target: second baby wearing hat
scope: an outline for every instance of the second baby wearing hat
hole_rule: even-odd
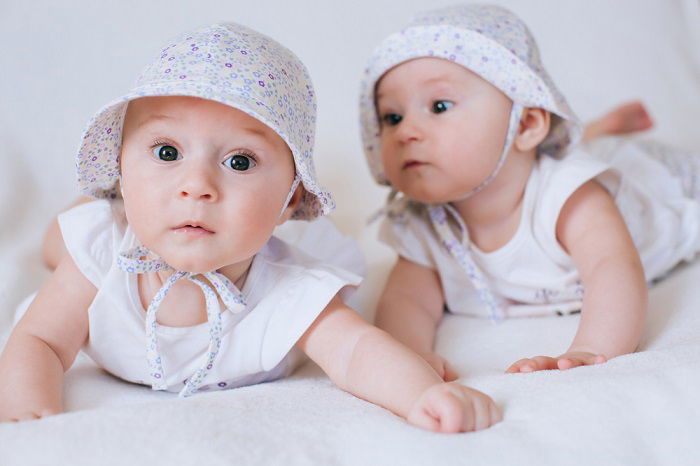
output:
[[[692,157],[673,155],[662,147],[614,140],[595,147],[595,157],[579,144],[581,125],[541,64],[536,42],[522,20],[499,6],[460,5],[420,14],[409,26],[385,39],[371,56],[362,85],[360,104],[363,145],[375,181],[393,189],[379,237],[399,254],[377,309],[377,324],[418,352],[446,379],[454,378],[447,362],[433,351],[433,340],[444,309],[456,313],[490,317],[495,320],[523,316],[582,313],[579,328],[569,348],[558,355],[529,356],[513,363],[507,372],[564,369],[601,362],[636,350],[647,314],[647,282],[659,278],[682,261],[692,259],[700,247],[700,207],[696,183],[697,165]]]

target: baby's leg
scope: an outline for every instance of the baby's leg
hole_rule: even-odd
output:
[[[602,136],[627,134],[647,130],[653,126],[653,122],[643,104],[638,101],[633,101],[614,108],[603,116],[588,123],[585,128],[583,139],[586,141]]]

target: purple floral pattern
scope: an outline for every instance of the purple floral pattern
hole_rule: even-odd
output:
[[[180,271],[174,271],[155,296],[147,309],[145,321],[146,341],[146,355],[149,366],[151,378],[151,385],[154,390],[166,390],[167,386],[158,345],[156,330],[157,326],[157,312],[163,300],[176,281],[182,279],[190,280],[199,286],[205,297],[206,307],[210,336],[210,344],[202,366],[184,381],[184,386],[178,396],[185,397],[192,395],[199,389],[204,390],[209,387],[202,387],[202,382],[213,367],[218,355],[221,344],[222,323],[221,312],[217,296],[221,297],[228,310],[234,313],[244,310],[246,305],[243,295],[228,278],[217,272],[208,272],[203,274],[214,286],[216,292],[193,273]],[[153,255],[148,249],[141,245],[131,250],[120,254],[117,259],[119,267],[126,272],[139,274],[156,272],[163,270],[173,270],[161,259],[140,259]]]
[[[215,24],[184,34],[161,50],[155,60],[145,68],[132,90],[104,107],[90,122],[84,134],[77,158],[78,184],[84,193],[94,197],[112,199],[117,197],[116,183],[119,178],[119,156],[121,148],[122,127],[127,104],[131,100],[147,96],[185,95],[203,98],[226,104],[245,112],[275,130],[290,148],[294,158],[297,174],[305,188],[302,200],[292,218],[308,220],[330,212],[335,205],[330,193],[318,184],[313,161],[313,149],[316,118],[316,98],[307,69],[293,53],[268,37],[241,25],[233,24]],[[260,77],[269,77],[269,81]]]
[[[553,156],[562,156],[568,147],[580,138],[582,126],[542,66],[537,46],[532,35],[523,22],[511,12],[500,7],[485,5],[458,5],[431,11],[418,16],[404,29],[386,38],[373,53],[365,70],[360,92],[360,110],[361,130],[364,149],[372,174],[378,183],[388,185],[382,166],[379,139],[379,124],[374,103],[374,92],[377,81],[390,69],[405,61],[422,57],[435,57],[450,60],[474,72],[501,90],[510,98],[524,107],[540,107],[552,112],[554,116],[550,133],[540,146],[540,151]]]
[[[375,106],[375,88],[378,81],[388,70],[408,60],[423,57],[435,57],[449,60],[472,71],[499,89],[513,101],[504,147],[496,168],[483,182],[466,194],[464,198],[474,195],[490,183],[495,177],[504,163],[518,129],[520,118],[525,107],[541,107],[553,114],[551,132],[539,147],[540,152],[557,157],[563,156],[570,145],[580,138],[581,126],[562,95],[557,89],[542,66],[535,41],[525,24],[512,13],[500,7],[484,5],[459,5],[431,11],[418,16],[407,27],[385,39],[375,51],[369,61],[361,87],[360,104],[361,128],[365,154],[373,176],[378,183],[390,185],[383,171],[380,148],[380,128]],[[504,314],[503,307],[495,298],[485,277],[471,257],[467,229],[458,213],[448,204],[426,206],[431,223],[443,246],[448,250],[471,281],[495,322],[501,320]],[[389,206],[383,212],[392,213],[394,218],[401,218],[394,211],[408,204],[399,197],[395,199],[396,207]],[[460,228],[460,238],[456,237],[450,225],[448,212]]]

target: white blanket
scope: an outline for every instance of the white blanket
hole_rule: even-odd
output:
[[[700,453],[700,337],[700,263],[679,272],[652,290],[650,319],[639,353],[616,358],[603,365],[572,370],[506,375],[502,371],[517,358],[538,354],[554,354],[565,348],[575,330],[579,318],[517,319],[496,326],[483,319],[448,316],[440,328],[438,349],[453,362],[466,383],[490,394],[504,411],[504,421],[488,430],[470,434],[442,435],[418,430],[385,410],[350,395],[333,386],[315,365],[309,363],[287,380],[227,391],[197,395],[185,400],[113,379],[82,358],[68,374],[66,394],[67,414],[16,425],[0,425],[0,464],[69,464],[73,465],[174,464],[388,464],[407,465],[438,464],[655,464],[684,465],[697,464]]]
[[[439,330],[437,350],[454,363],[464,382],[490,394],[504,411],[503,423],[474,434],[437,435],[414,428],[387,411],[337,389],[313,364],[307,364],[287,380],[183,399],[113,379],[82,357],[66,375],[66,414],[19,424],[0,424],[0,465],[331,464],[394,464],[407,466],[430,464],[621,464],[700,465],[700,270],[700,264],[692,264],[651,290],[651,313],[640,352],[617,358],[601,366],[527,374],[504,375],[505,368],[520,357],[563,352],[575,332],[578,317],[514,320],[496,326],[484,320],[447,316]],[[49,275],[40,262],[39,243],[49,219],[73,198],[73,156],[82,128],[95,109],[128,87],[138,70],[156,52],[151,47],[177,31],[218,20],[236,20],[267,32],[297,52],[310,68],[319,94],[318,166],[320,179],[336,194],[339,209],[333,217],[341,229],[358,239],[368,260],[368,278],[352,301],[369,319],[394,255],[376,241],[376,225],[366,228],[364,220],[383,203],[385,192],[373,185],[361,155],[355,95],[363,63],[374,44],[417,11],[455,2],[408,0],[400,3],[369,0],[326,2],[271,0],[265,3],[204,0],[197,2],[156,0],[120,8],[112,2],[38,0],[34,2],[4,2],[0,8],[0,184],[0,332],[9,330],[13,308]],[[498,0],[525,18],[539,42],[545,64],[582,118],[591,118],[624,99],[643,98],[658,123],[654,137],[697,150],[700,101],[700,7],[697,0],[588,0],[584,2],[544,2],[540,0]]]

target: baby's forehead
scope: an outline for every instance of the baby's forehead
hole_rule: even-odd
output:
[[[468,68],[446,59],[433,57],[419,57],[402,62],[386,71],[377,81],[375,88],[375,97],[378,101],[387,90],[397,85],[408,84],[419,86],[469,86],[488,85],[489,82]]]
[[[150,125],[190,125],[199,123],[233,129],[266,139],[281,139],[277,132],[261,121],[241,110],[222,103],[197,97],[183,96],[157,96],[155,97],[144,97],[132,100],[128,104],[124,121],[125,131],[146,127]]]
[[[155,118],[176,120],[184,118],[188,115],[199,113],[212,116],[239,120],[247,122],[251,125],[266,125],[255,118],[236,108],[219,102],[203,98],[191,96],[153,96],[137,98],[128,102],[126,117],[132,119]]]

